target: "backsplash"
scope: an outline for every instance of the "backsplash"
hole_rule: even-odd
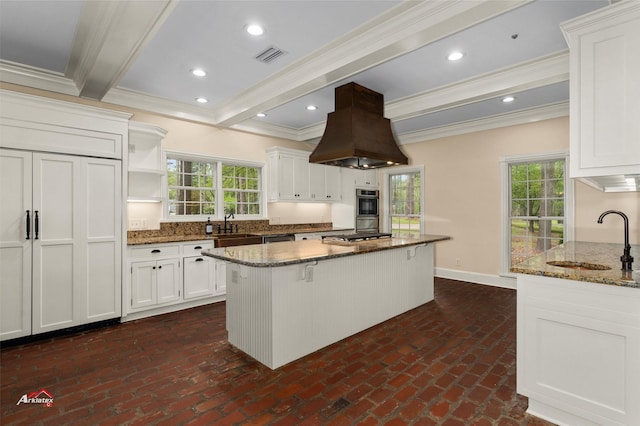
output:
[[[160,229],[127,231],[127,239],[147,238],[169,236],[190,236],[205,235],[205,221],[197,222],[165,222],[160,224]],[[292,233],[298,230],[321,229],[332,228],[332,222],[299,224],[286,224],[270,225],[268,219],[263,220],[232,221],[235,230],[235,225],[238,225],[238,233],[275,232]],[[224,226],[224,221],[212,221],[214,234],[217,234],[218,225]]]

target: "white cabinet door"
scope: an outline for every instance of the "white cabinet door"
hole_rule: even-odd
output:
[[[309,178],[310,198],[314,201],[324,201],[326,197],[325,166],[318,164],[309,164]]]
[[[215,268],[214,259],[203,256],[191,257],[184,257],[184,299],[188,299],[214,295],[216,283]]]
[[[637,80],[640,73],[640,57],[638,53],[638,42],[640,38],[640,5],[636,2],[620,2],[604,9],[599,13],[588,15],[584,18],[579,18],[563,25],[570,47],[571,101],[571,138],[570,145],[571,165],[570,177],[590,177],[625,174],[640,174],[640,85]]]
[[[135,262],[131,264],[131,307],[134,309],[153,306],[180,300],[179,259],[163,259],[165,260]]]
[[[33,153],[33,209],[34,213],[32,327],[33,334],[121,316],[121,206],[121,176],[120,161],[41,153]]]
[[[333,166],[325,166],[325,185],[326,189],[325,194],[325,198],[330,201],[340,201],[342,197],[342,179],[341,168]]]
[[[215,266],[215,277],[216,275],[215,284],[216,284],[215,291],[216,295],[226,294],[226,280],[227,282],[226,273],[226,262],[222,261],[214,260]]]
[[[0,154],[0,267],[1,274],[0,283],[0,339],[2,340],[31,335],[31,275],[32,253],[31,248],[32,234],[31,229],[32,217],[32,154],[28,152],[1,149]],[[27,222],[27,210],[30,214]]]
[[[38,333],[73,326],[80,314],[78,305],[83,302],[80,298],[82,271],[78,268],[82,262],[81,234],[85,232],[81,222],[86,205],[80,196],[82,183],[81,157],[35,153],[33,171],[33,208],[34,212],[33,269],[33,332]]]
[[[307,201],[311,200],[309,188],[309,169],[308,156],[303,154],[297,155],[295,150],[289,150],[293,152],[285,152],[273,151],[269,153],[268,166],[269,184],[268,197],[270,201]]]
[[[156,282],[157,286],[157,304],[162,304],[180,300],[180,286],[179,263],[179,259],[168,259],[157,261],[157,268],[156,270],[157,278]]]
[[[157,297],[156,274],[156,261],[145,261],[143,262],[136,262],[131,264],[131,307],[135,309],[147,306],[151,306],[156,304]]]
[[[369,188],[376,189],[378,186],[378,170],[355,170],[355,183],[357,188]]]

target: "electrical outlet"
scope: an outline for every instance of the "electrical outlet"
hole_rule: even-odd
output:
[[[461,266],[461,260],[460,258],[456,258],[455,262],[456,266]]]
[[[129,227],[128,225],[129,230],[138,230],[143,229],[143,221],[139,219],[129,219]]]

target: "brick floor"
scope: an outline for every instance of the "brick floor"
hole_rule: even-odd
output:
[[[56,425],[236,425],[521,425],[543,426],[549,423],[525,414],[527,399],[515,393],[515,291],[436,278],[435,301],[406,313],[276,370],[271,371],[228,344],[225,327],[225,304],[221,303],[141,320],[4,348],[1,352],[1,424]],[[53,407],[33,404],[16,405],[21,395],[45,389],[55,397]]]

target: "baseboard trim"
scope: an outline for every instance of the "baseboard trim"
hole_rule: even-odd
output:
[[[120,319],[123,323],[163,314],[170,313],[182,310],[206,305],[219,302],[226,300],[226,294],[216,296],[193,300],[185,302],[164,306],[149,309],[135,312],[129,312]]]
[[[508,277],[464,271],[436,267],[434,272],[436,277],[469,282],[473,283],[498,287],[512,289],[516,290],[516,279]]]

